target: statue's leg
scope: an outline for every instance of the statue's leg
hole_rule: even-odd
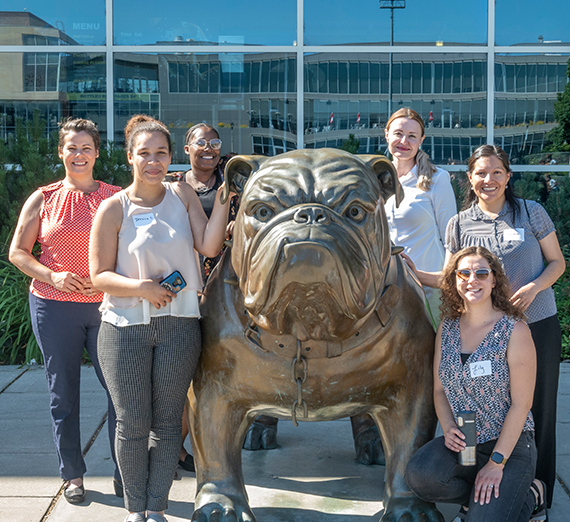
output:
[[[247,432],[244,443],[243,448],[247,450],[274,449],[277,447],[277,435],[278,419],[274,417],[263,415],[259,415],[254,421]]]
[[[385,465],[385,457],[381,438],[376,424],[370,415],[366,414],[362,414],[351,417],[352,430],[357,462],[366,465],[371,465],[376,464],[381,465]]]
[[[378,414],[372,414],[373,419],[377,422],[382,438],[386,461],[384,493],[384,514],[381,519],[382,522],[395,522],[399,521],[416,522],[444,522],[444,518],[433,503],[426,502],[416,497],[409,489],[404,478],[405,468],[413,453],[426,442],[432,439],[435,429],[436,419],[430,398],[423,399],[417,396],[414,402],[407,392],[403,392],[406,397],[396,398],[394,402],[395,406]]]
[[[237,522],[255,522],[255,518],[249,506],[243,476],[241,458],[241,449],[250,421],[247,417],[247,410],[245,406],[236,404],[231,397],[219,395],[219,387],[206,383],[202,386],[197,382],[196,395],[192,386],[189,392],[189,415],[190,433],[192,437],[197,476],[197,493],[192,521],[203,522],[218,520],[233,520]]]

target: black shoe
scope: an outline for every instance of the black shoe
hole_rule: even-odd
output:
[[[529,522],[548,521],[548,515],[546,503],[546,486],[544,482],[539,480],[542,486],[542,494],[535,482],[531,483],[531,489],[532,489],[536,499],[536,504]]]
[[[195,468],[193,456],[189,454],[188,454],[183,461],[181,460],[180,459],[178,465],[183,469],[189,472],[195,472]]]
[[[85,498],[85,493],[84,484],[76,488],[70,489],[70,482],[67,482],[65,486],[64,492],[64,496],[67,501],[72,504],[78,504],[84,502]]]
[[[115,495],[120,498],[124,498],[123,484],[119,481],[117,479],[113,478],[113,484]]]

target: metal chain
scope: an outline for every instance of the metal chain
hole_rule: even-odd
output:
[[[297,408],[302,407],[303,409],[303,417],[308,418],[308,404],[303,400],[302,393],[302,384],[306,382],[308,371],[308,360],[301,355],[301,341],[297,339],[297,353],[295,358],[293,359],[291,369],[292,379],[297,385],[297,399],[293,402],[291,411],[292,421],[295,427],[298,427],[297,414]]]

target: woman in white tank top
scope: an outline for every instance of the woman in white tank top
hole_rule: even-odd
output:
[[[218,192],[211,216],[208,220],[194,190],[185,183],[163,183],[171,158],[170,133],[163,124],[147,116],[140,115],[132,117],[125,129],[127,156],[133,172],[133,183],[101,206],[94,222],[90,247],[90,264],[93,283],[106,294],[101,307],[103,321],[98,340],[102,369],[117,412],[117,458],[123,479],[128,522],[165,521],[164,514],[181,444],[181,419],[187,391],[198,361],[201,346],[198,297],[202,284],[194,250],[207,257],[214,257],[221,249],[225,236],[229,205],[220,203],[221,187]],[[178,292],[159,283],[177,270],[187,285]]]

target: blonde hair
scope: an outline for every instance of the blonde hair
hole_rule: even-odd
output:
[[[427,153],[420,149],[419,148],[415,159],[417,167],[418,181],[416,185],[419,189],[425,192],[431,189],[432,177],[437,169],[432,163]],[[386,131],[388,131],[393,121],[399,118],[405,118],[416,121],[420,125],[422,138],[425,134],[425,125],[423,120],[417,112],[408,107],[403,107],[391,115],[386,125]]]

